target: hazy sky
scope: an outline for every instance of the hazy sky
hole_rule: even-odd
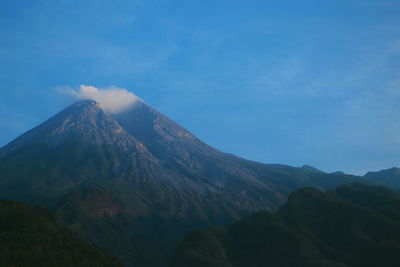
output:
[[[266,163],[281,163],[295,165],[309,164],[326,171],[342,170],[349,173],[362,174],[368,170],[376,170],[400,165],[400,0],[350,0],[234,1],[212,0],[187,1],[117,0],[52,0],[46,1],[0,0],[0,146],[4,145],[20,134],[48,118],[75,100],[70,96],[62,92],[64,87],[77,88],[82,84],[103,88],[112,85],[129,90],[160,111],[185,127],[207,143],[223,151]]]

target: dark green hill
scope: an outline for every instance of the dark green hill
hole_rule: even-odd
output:
[[[108,253],[104,250],[84,242],[80,239],[71,231],[60,227],[55,223],[53,214],[46,209],[35,206],[30,206],[18,202],[7,200],[0,200],[0,266],[10,266],[21,267],[30,266],[35,267],[56,266],[60,267],[64,266],[68,267],[73,266],[102,266],[106,267],[117,266],[123,266],[116,258]]]
[[[185,237],[181,242],[176,252],[172,266],[176,267],[184,266],[331,266],[398,266],[400,262],[400,194],[382,187],[373,187],[359,184],[343,185],[335,190],[325,193],[315,188],[305,188],[297,191],[290,196],[288,201],[277,213],[260,212],[236,223],[228,228],[216,227],[195,231]]]

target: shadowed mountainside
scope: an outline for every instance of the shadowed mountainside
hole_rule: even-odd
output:
[[[86,243],[77,237],[72,231],[64,229],[56,225],[53,214],[45,208],[28,206],[29,205],[8,200],[0,200],[0,266],[17,266],[21,267],[34,266],[108,266],[123,266],[117,259],[109,254],[104,250]]]
[[[228,227],[213,227],[192,232],[181,241],[174,258],[172,267],[189,266],[220,266],[351,266],[397,266],[400,260],[400,194],[383,187],[373,187],[360,184],[343,185],[335,190],[326,193],[314,188],[305,188],[295,192],[289,198],[288,202],[276,213],[266,212],[259,212]]]

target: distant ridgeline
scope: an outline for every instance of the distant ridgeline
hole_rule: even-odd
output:
[[[172,266],[177,267],[192,266],[224,267],[233,266],[241,267],[254,266],[316,266],[354,266],[365,267],[400,266],[400,194],[382,187],[372,187],[359,184],[343,185],[335,190],[325,193],[315,188],[305,188],[297,191],[290,196],[288,201],[277,213],[265,212],[259,212],[228,227],[214,227],[193,231],[182,240],[176,252]]]
[[[400,168],[399,168],[394,167],[389,169],[376,172],[368,172],[364,177],[364,178],[375,181],[375,182],[392,188],[398,190],[400,190]]]

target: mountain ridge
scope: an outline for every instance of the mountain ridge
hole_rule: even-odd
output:
[[[42,205],[53,209],[57,215],[59,223],[75,231],[88,242],[92,242],[112,252],[130,266],[134,262],[147,266],[164,266],[171,256],[172,250],[182,236],[192,229],[213,224],[226,224],[260,210],[276,210],[283,204],[290,193],[304,186],[315,186],[325,189],[331,189],[341,184],[364,179],[360,177],[342,174],[326,174],[309,167],[299,168],[283,165],[258,163],[222,152],[204,143],[184,128],[141,101],[136,103],[129,109],[119,114],[106,113],[93,101],[80,101],[70,106],[0,149],[0,197]]]
[[[400,190],[400,168],[394,167],[391,168],[382,170],[374,172],[370,171],[365,174],[364,177],[368,179],[371,179],[379,183],[384,184],[393,188]]]

